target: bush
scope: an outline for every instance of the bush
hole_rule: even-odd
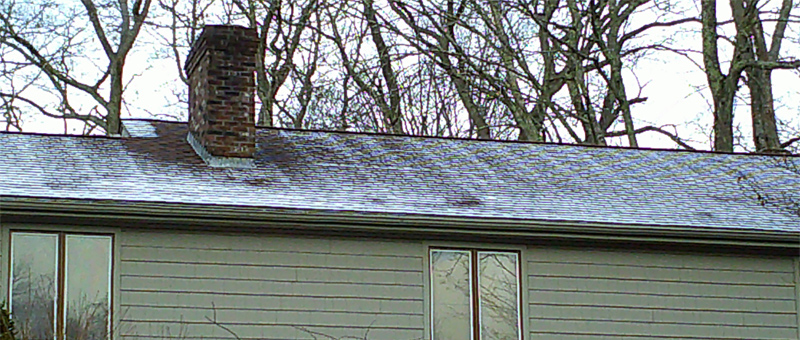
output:
[[[15,328],[14,323],[10,316],[10,313],[6,307],[4,302],[0,306],[0,340],[16,340],[17,332]]]

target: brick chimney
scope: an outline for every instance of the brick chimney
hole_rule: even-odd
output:
[[[255,30],[238,26],[216,25],[207,25],[193,44],[186,61],[185,68],[189,78],[189,116],[187,140],[208,165],[218,167],[252,167],[255,148],[255,73],[258,36]]]

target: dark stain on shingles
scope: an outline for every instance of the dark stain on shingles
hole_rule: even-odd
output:
[[[257,164],[268,164],[279,168],[287,174],[291,175],[299,171],[307,171],[309,167],[314,167],[321,164],[332,164],[343,165],[350,155],[343,155],[342,151],[337,142],[338,136],[327,138],[321,137],[319,133],[302,131],[292,131],[290,135],[282,131],[266,129],[258,130],[256,140],[257,150],[255,156]]]
[[[257,178],[250,178],[244,179],[244,182],[250,185],[257,186],[263,186],[269,184],[270,181],[267,178],[261,177]]]
[[[51,189],[55,190],[68,189],[77,188],[78,186],[77,184],[68,182],[64,182],[55,180],[49,180],[44,184]]]
[[[257,143],[259,147],[256,156],[257,162],[267,162],[277,166],[291,166],[297,164],[335,164],[341,166],[346,166],[395,165],[402,161],[401,157],[412,158],[416,156],[403,149],[405,145],[386,136],[369,136],[345,134],[323,134],[318,132],[302,131],[292,131],[290,135],[276,130],[259,130],[258,134]]]
[[[242,170],[236,169],[225,169],[225,176],[228,180],[245,183],[249,185],[259,187],[268,185],[271,182],[269,177],[265,174],[261,172],[253,170],[247,169]]]
[[[463,199],[455,201],[456,205],[465,206],[469,206],[469,207],[473,206],[477,206],[481,204],[480,200],[476,199]]]
[[[468,207],[472,207],[477,206],[481,204],[481,200],[477,197],[470,194],[466,194],[447,201],[451,204],[455,206]]]
[[[275,131],[258,131],[256,142],[257,147],[254,157],[256,159],[256,163],[268,163],[279,166],[288,164],[292,164],[296,162],[298,158],[297,152],[299,148],[292,145]]]
[[[152,138],[128,138],[123,140],[123,144],[128,152],[139,157],[148,162],[154,162],[164,164],[193,166],[204,165],[203,161],[193,150],[186,140],[187,128],[186,123],[168,122],[159,122],[153,121],[151,123],[155,129],[158,137]]]

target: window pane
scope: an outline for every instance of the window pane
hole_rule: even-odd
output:
[[[433,340],[468,340],[472,338],[471,326],[472,322],[471,311],[471,265],[470,252],[466,251],[438,250],[431,250],[431,257],[432,320]]]
[[[22,339],[53,339],[55,327],[55,313],[57,265],[57,249],[58,237],[54,234],[22,233],[11,233],[11,297],[10,306],[13,318]]]
[[[65,329],[66,339],[75,340],[99,340],[108,338],[110,322],[111,242],[111,236],[69,235],[66,237],[65,312]]]
[[[482,340],[501,340],[520,339],[519,310],[518,266],[516,253],[478,252],[479,262],[478,275],[479,287],[478,292],[480,311],[480,332]]]

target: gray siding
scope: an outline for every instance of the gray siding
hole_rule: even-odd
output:
[[[358,338],[398,340],[426,338],[426,245],[414,242],[297,238],[262,235],[234,235],[122,231],[116,240],[120,243],[118,333],[126,339],[234,339],[226,330],[211,323],[214,318],[242,339],[305,339]],[[794,258],[770,258],[530,247],[523,252],[525,279],[525,330],[530,339],[595,339],[796,339],[798,321]]]
[[[794,261],[790,258],[764,258],[704,255],[677,255],[635,252],[573,250],[546,248],[532,248],[527,250],[528,316],[528,331],[532,339],[794,339],[798,337]]]
[[[370,339],[414,339],[423,337],[424,290],[423,286],[424,248],[418,243],[332,240],[244,235],[230,236],[214,234],[186,234],[150,232],[122,232],[118,239],[121,243],[120,266],[120,326],[117,333],[129,339],[156,338],[178,338],[233,339],[230,333],[208,321],[214,319],[243,338],[274,339],[305,339],[349,336],[362,337],[368,332]]]

